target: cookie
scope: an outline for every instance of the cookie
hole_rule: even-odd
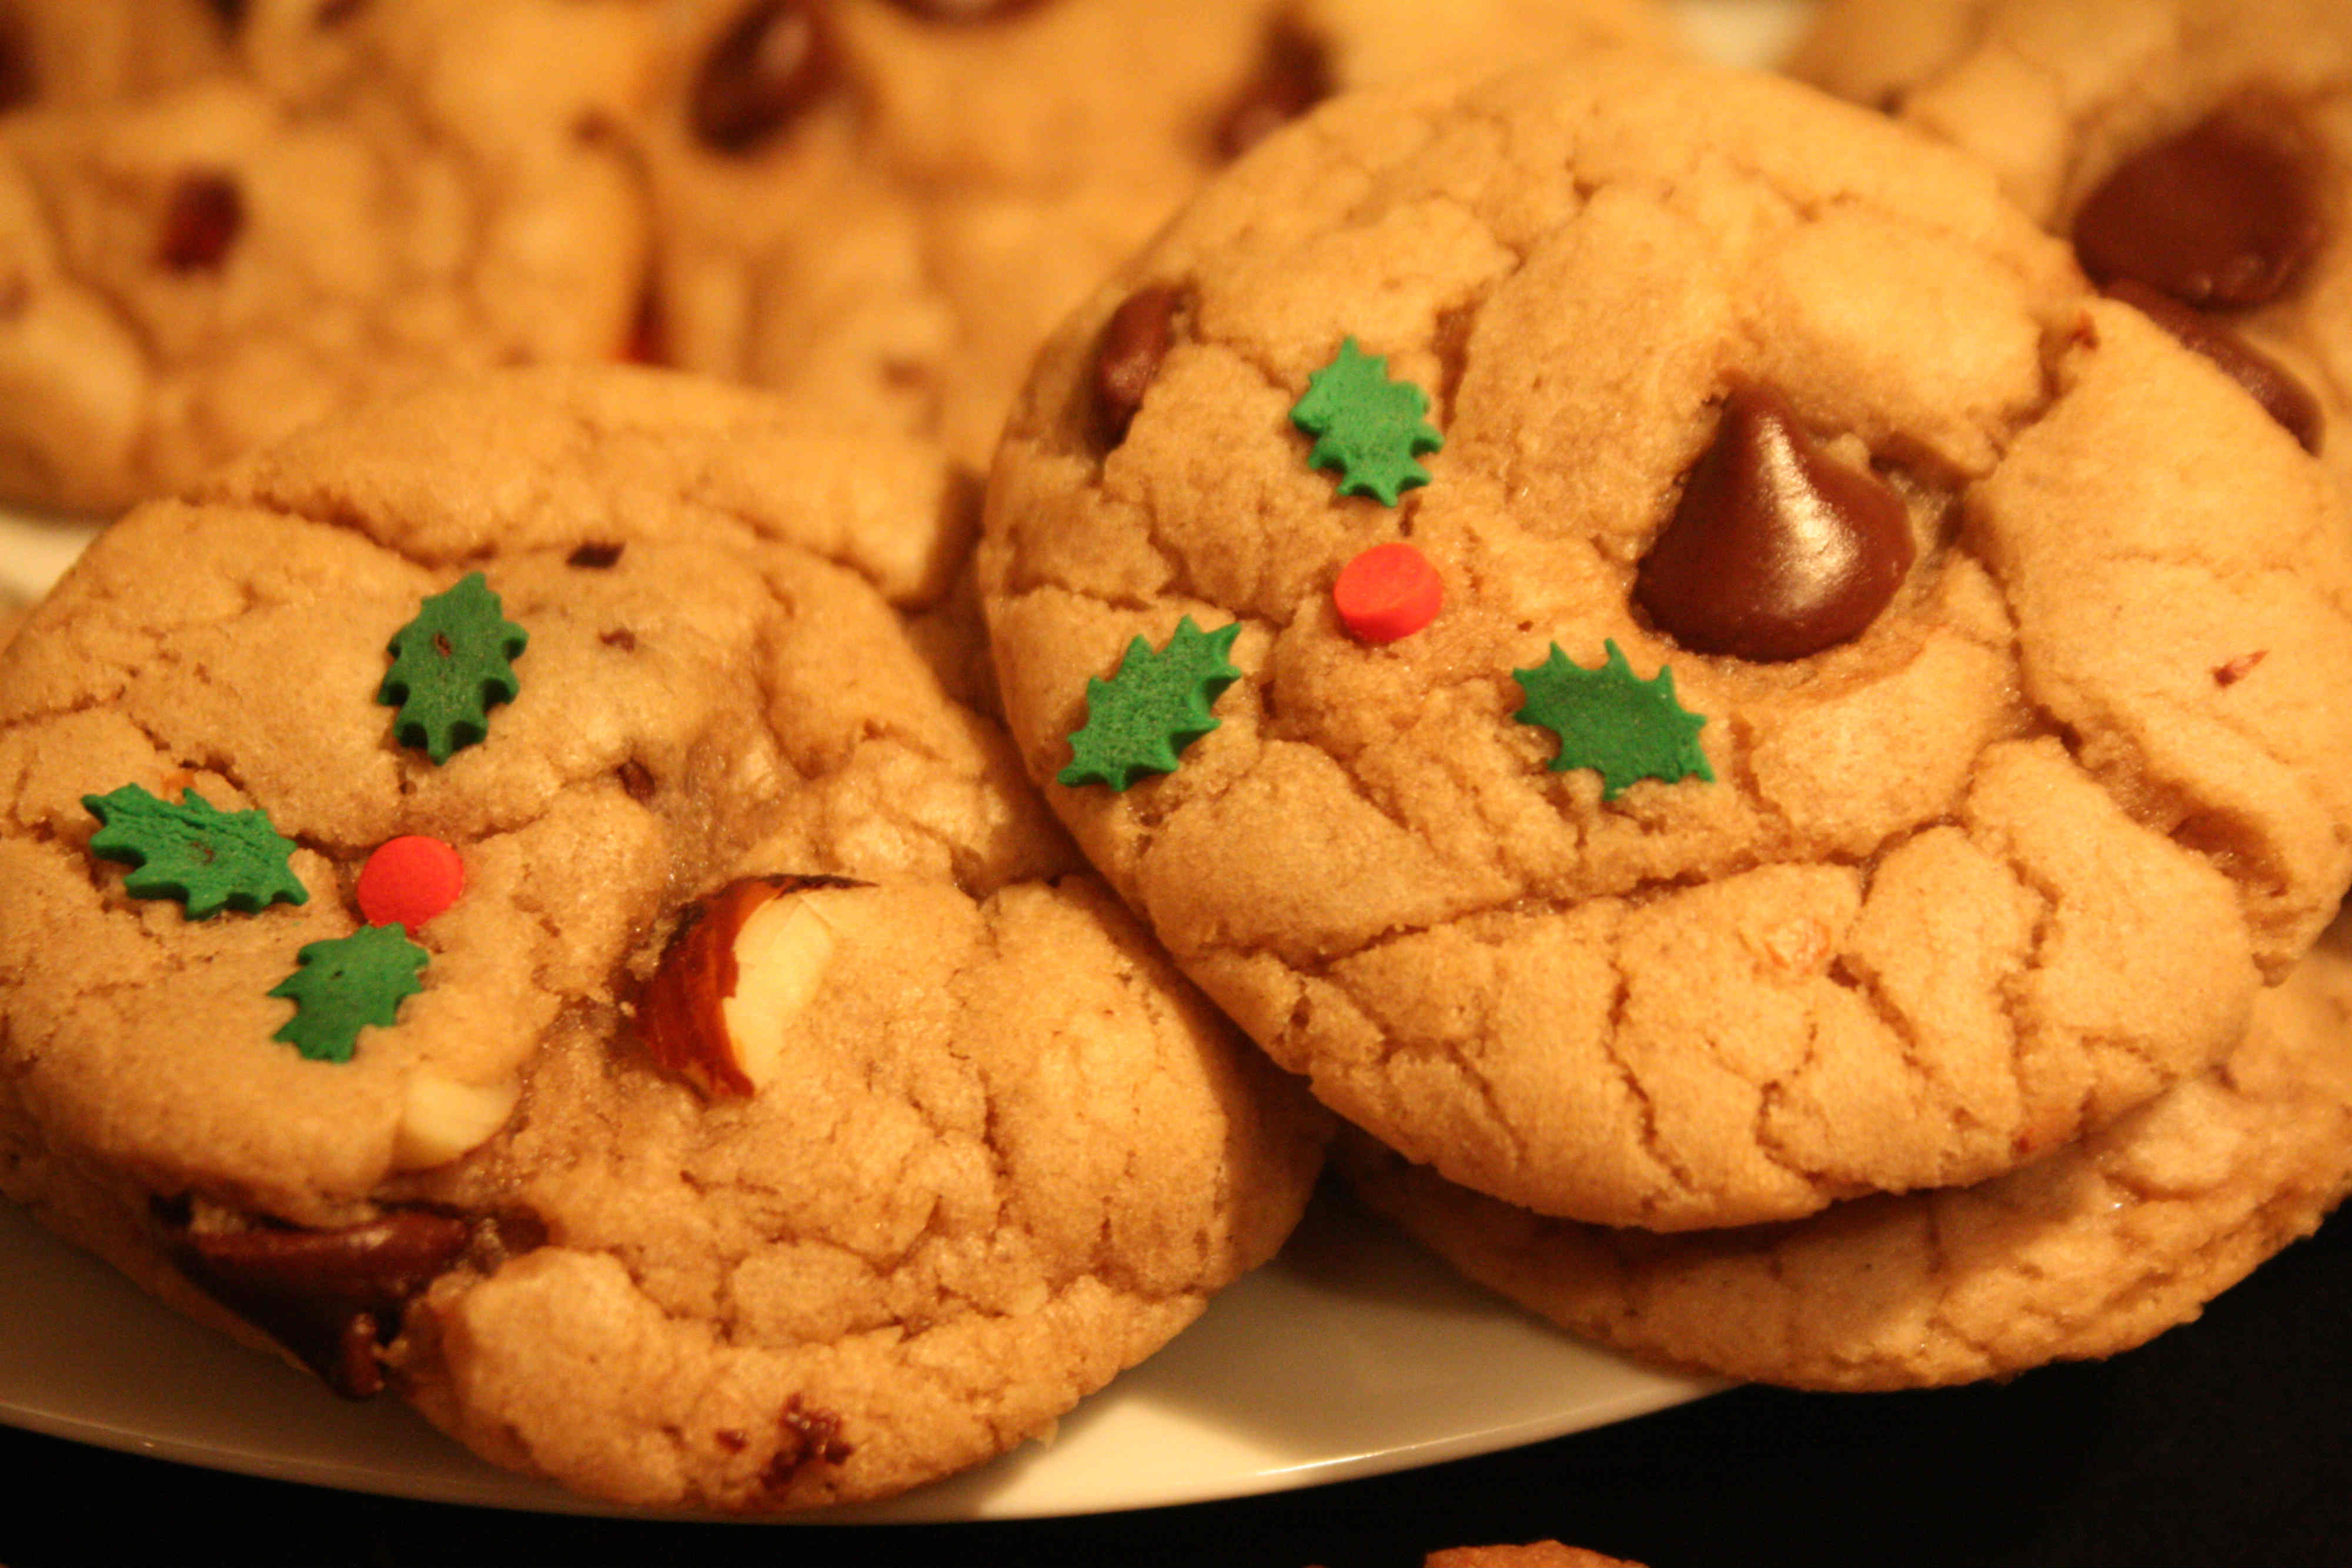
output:
[[[179,85],[96,102],[43,101],[0,118],[0,498],[41,508],[104,512],[185,483],[211,465],[362,399],[440,373],[522,362],[613,360],[629,350],[644,287],[648,245],[644,197],[623,128],[642,104],[656,17],[644,0],[420,0],[366,7],[257,0],[237,11],[233,58]],[[516,70],[515,60],[561,61],[562,69]]]
[[[2204,1304],[2290,1242],[2310,1233],[2352,1186],[2352,934],[2341,926],[2282,985],[2261,997],[2247,1040],[2226,1061],[2082,1142],[2026,1168],[1974,1187],[1861,1199],[1794,1224],[1668,1237],[1549,1221],[1475,1196],[1360,1145],[1347,1163],[1363,1199],[1473,1278],[1576,1333],[1646,1357],[1744,1378],[1828,1390],[1888,1390],[2003,1376],[2057,1359],[2097,1358],[2128,1349],[2199,1315]]]
[[[1192,1321],[1211,1293],[1276,1250],[1319,1167],[1323,1116],[1187,988],[1055,828],[966,673],[953,581],[977,498],[933,451],[740,392],[618,370],[520,372],[425,391],[306,433],[110,528],[0,655],[0,1188],[174,1304],[294,1356],[352,1395],[388,1386],[488,1458],[623,1504],[752,1511],[886,1495],[1015,1446]]]
[[[2231,381],[2130,308],[2102,299],[1976,163],[1796,84],[1622,51],[1471,87],[1423,87],[1341,99],[1253,151],[1055,336],[1012,421],[992,479],[982,570],[1004,704],[1028,767],[1089,855],[1198,982],[1334,1110],[1451,1180],[1543,1214],[1669,1230],[1790,1219],[1860,1194],[1985,1180],[2208,1070],[2238,1043],[2262,976],[2282,974],[2331,916],[2349,872],[2352,625],[2345,517],[2319,465]]]
[[[1426,1556],[1423,1568],[1641,1568],[1640,1564],[1551,1540],[1526,1544],[1449,1548],[1432,1552]]]
[[[2328,435],[2352,387],[2352,242],[2345,232],[2352,184],[2352,12],[2325,0],[1830,0],[1790,62],[1798,74],[1988,160],[2011,194],[2043,225],[2073,241],[2094,278],[2140,306],[2241,377],[2307,445],[2327,451],[2339,477],[2352,476],[2352,448]]]
[[[1052,0],[1040,4],[932,4],[905,0],[689,0],[682,46],[669,57],[647,137],[661,227],[660,344],[672,363],[787,390],[942,437],[955,454],[982,465],[1038,342],[1213,170],[1253,140],[1335,90],[1422,73],[1487,68],[1606,39],[1670,41],[1664,13],[1650,0],[1483,0],[1438,7],[1384,0]]]

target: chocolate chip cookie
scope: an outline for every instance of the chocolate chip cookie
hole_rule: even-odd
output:
[[[2283,975],[2336,911],[2352,852],[2352,558],[2344,512],[2319,465],[2234,382],[2132,308],[2102,298],[1976,162],[1797,84],[1622,50],[1484,83],[1355,95],[1268,139],[1218,181],[1052,340],[1012,422],[992,479],[982,570],[1003,699],[1028,767],[1091,857],[1198,982],[1334,1110],[1457,1183],[1543,1214],[1668,1230],[1788,1219],[1865,1193],[1979,1182],[2037,1157],[2214,1066],[2240,1041],[2261,979]]]
[[[2024,1169],[1976,1186],[1857,1200],[1794,1224],[1669,1237],[1549,1221],[1469,1194],[1362,1142],[1352,1145],[1348,1166],[1367,1202],[1475,1279],[1579,1333],[1643,1355],[1737,1377],[1831,1390],[1904,1388],[2006,1375],[2053,1360],[2103,1357],[2197,1317],[2204,1303],[2317,1225],[2352,1186],[2352,936],[2339,927],[2283,984],[2260,998],[2247,1040],[2223,1062],[2077,1145]]]
[[[1041,3],[930,4],[919,0],[688,0],[682,47],[671,56],[648,136],[661,226],[660,351],[683,366],[798,392],[940,435],[959,456],[985,465],[1012,396],[1042,338],[1208,173],[1259,137],[1337,90],[1388,79],[1530,60],[1600,39],[1669,41],[1665,14],[1648,0],[1481,0],[1434,6],[1388,0],[1045,0]]]
[[[2329,435],[2352,386],[2352,242],[2345,236],[2347,194],[2352,194],[2352,10],[2325,0],[1829,0],[1790,64],[1798,74],[1987,159],[2032,216],[2071,241],[2095,280],[2148,313],[2247,384],[2303,442],[2327,453],[2339,476],[2352,476],[2352,448]]]
[[[435,373],[520,362],[614,360],[630,348],[647,267],[647,215],[625,126],[641,106],[657,18],[646,0],[418,0],[373,6],[256,0],[210,19],[224,57],[173,88],[47,97],[0,119],[0,498],[37,507],[110,512],[334,410]],[[517,70],[517,60],[562,61],[562,70]]]
[[[0,1188],[179,1306],[299,1358],[351,1395],[391,1388],[490,1458],[625,1504],[755,1511],[887,1494],[1013,1447],[1186,1325],[1214,1291],[1272,1253],[1298,1216],[1320,1160],[1322,1114],[1191,990],[1081,861],[1028,785],[977,686],[976,618],[952,592],[977,499],[934,451],[757,396],[647,372],[536,371],[433,389],[309,431],[106,532],[0,655]]]

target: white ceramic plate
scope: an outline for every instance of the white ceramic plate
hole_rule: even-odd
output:
[[[1156,1506],[1271,1491],[1457,1458],[1611,1423],[1696,1398],[1717,1385],[1653,1371],[1574,1340],[1477,1291],[1385,1231],[1341,1209],[1318,1207],[1279,1259],[1218,1299],[1194,1328],[1079,1407],[1054,1439],[881,1505],[825,1513],[825,1522],[1018,1519]],[[347,1405],[306,1375],[177,1317],[98,1261],[47,1235],[22,1211],[0,1202],[0,1422],[81,1441],[234,1471],[389,1495],[551,1511],[597,1511],[596,1505],[478,1461],[394,1399]],[[1776,58],[1802,19],[1803,0],[1675,0],[1703,48],[1735,63]],[[0,516],[0,609],[42,591],[90,537],[88,528]]]
[[[1347,1212],[1318,1209],[1278,1260],[1220,1297],[1190,1332],[1080,1406],[1053,1440],[883,1504],[812,1516],[830,1522],[1036,1518],[1203,1500],[1276,1490],[1461,1458],[1623,1419],[1696,1397],[1714,1385],[1643,1368],[1554,1331],[1464,1283],[1385,1231]],[[98,1261],[47,1235],[19,1208],[0,1207],[0,1421],[78,1440],[229,1470],[395,1496],[551,1511],[598,1512],[597,1505],[480,1462],[394,1398],[345,1404],[312,1378],[175,1315]]]

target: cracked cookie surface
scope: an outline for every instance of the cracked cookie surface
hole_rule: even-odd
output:
[[[2183,1322],[2281,1249],[2314,1230],[2352,1185],[2352,946],[2340,926],[2257,1004],[2248,1039],[2222,1062],[2080,1143],[2021,1170],[1975,1186],[1857,1200],[1793,1224],[1669,1237],[1544,1220],[1453,1186],[1357,1138],[1341,1157],[1360,1197],[1471,1277],[1574,1332],[1635,1354],[1730,1376],[1831,1390],[1896,1389],[2005,1376],[2053,1360],[2097,1358],[2129,1349]]]
[[[1334,91],[1408,76],[1489,68],[1604,40],[1670,41],[1664,12],[1648,0],[1463,0],[1443,6],[1376,0],[1053,0],[1033,5],[927,5],[893,0],[687,0],[647,134],[659,215],[661,343],[671,363],[824,399],[940,438],[962,459],[983,465],[1037,343],[1233,152]]]
[[[112,511],[359,400],[446,373],[537,361],[611,361],[628,349],[645,281],[648,218],[625,129],[643,100],[655,10],[643,0],[416,0],[358,6],[253,0],[215,43],[220,55],[170,81],[41,93],[0,120],[0,494],[22,505],[82,512]],[[562,71],[516,70],[530,59],[562,59]],[[150,30],[177,11],[164,6],[140,23]]]
[[[2263,360],[2248,372],[2280,398],[2317,403],[2282,415],[2305,421],[2341,482],[2352,478],[2352,444],[2338,428],[2352,384],[2352,10],[2319,0],[1829,0],[1789,63],[1793,73],[1987,160],[2021,206],[2053,233],[2081,238],[2101,283],[2121,276],[2182,296],[2208,327],[2252,348]],[[2212,298],[2195,253],[2211,245],[2250,271]]]
[[[0,1187],[177,1305],[299,1355],[352,1393],[384,1382],[488,1458],[629,1504],[757,1511],[887,1494],[1014,1446],[1192,1320],[1212,1292],[1274,1252],[1318,1168],[1323,1116],[1186,985],[1084,862],[1026,784],[982,684],[976,614],[954,586],[976,525],[972,487],[932,449],[755,395],[651,372],[520,372],[427,391],[309,431],[109,529],[0,657]],[[293,1008],[272,994],[306,945],[351,934],[373,849],[420,833],[456,847],[467,876],[457,901],[416,927],[424,983],[342,1062],[310,1060],[276,1036]],[[126,897],[124,868],[91,855],[89,797],[129,785],[268,815],[308,900],[189,922],[170,901]],[[752,877],[792,879],[825,934],[793,1010],[719,1030],[717,998],[775,971],[738,936],[732,980],[688,990],[688,1054],[764,1037],[773,1057],[750,1093],[701,1091],[656,1048],[648,998],[727,889]],[[385,645],[420,604],[475,570],[528,639],[484,737],[437,766],[394,739]]]
[[[1559,70],[1346,99],[1260,146],[1066,325],[1041,358],[992,474],[982,559],[996,668],[1024,760],[1086,851],[1198,982],[1333,1109],[1456,1182],[1547,1214],[1667,1230],[1793,1218],[1857,1194],[1983,1180],[2074,1137],[2216,1062],[2238,1041],[2262,976],[2282,974],[2332,915],[2352,863],[2343,682],[2352,672],[2352,551],[2326,475],[2238,386],[2127,308],[2100,299],[1979,166],[1798,85],[1613,51]],[[1691,493],[1770,486],[1687,480],[1724,439],[1734,392],[1763,387],[1783,400],[1780,434],[1893,498],[1908,562],[1861,630],[1799,658],[1694,652],[1638,598],[1645,561]],[[1122,791],[1053,781],[1131,641],[1163,649],[1182,618],[1233,638],[1237,679],[1177,768]],[[1714,777],[1610,786],[1519,712],[1549,646],[1589,673],[1613,645],[1641,682],[1668,671]],[[1348,341],[1423,392],[1442,445],[1396,506],[1338,494],[1289,413]],[[1405,538],[1436,568],[1445,597],[1428,626],[1391,643],[1353,636],[1333,610],[1333,580],[1360,551]]]

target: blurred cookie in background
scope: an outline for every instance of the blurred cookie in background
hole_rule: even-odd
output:
[[[1338,91],[1414,75],[1484,70],[1604,42],[1671,43],[1669,14],[1648,0],[1470,0],[1438,7],[1396,0],[1040,0],[1030,3],[928,4],[919,0],[685,0],[648,136],[660,235],[659,351],[672,364],[822,397],[835,406],[940,436],[963,460],[985,465],[1013,393],[1047,331],[1202,181],[1265,133]]]
[[[25,106],[0,118],[0,500],[41,509],[108,513],[335,410],[439,372],[523,362],[610,361],[628,352],[646,273],[647,220],[625,129],[641,101],[656,16],[645,0],[418,0],[363,5],[257,0],[240,6],[20,8],[7,14],[38,78]],[[187,37],[181,66],[136,85],[107,61],[147,57],[143,29]],[[64,66],[74,39],[88,65],[77,76]]]

